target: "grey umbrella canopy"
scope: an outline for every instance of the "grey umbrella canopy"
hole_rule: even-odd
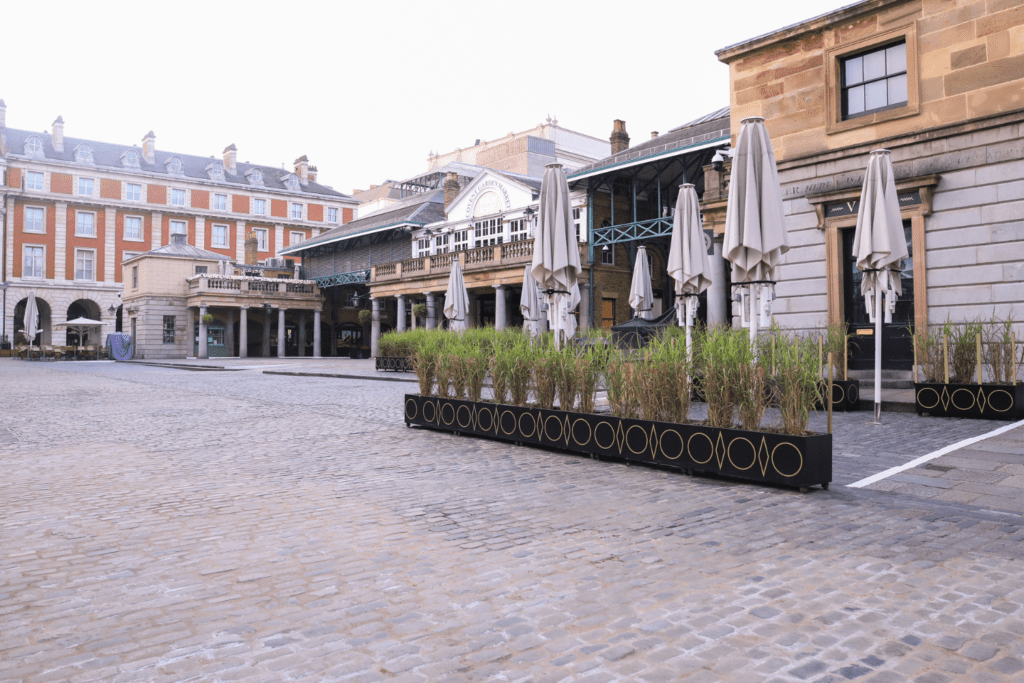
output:
[[[751,341],[756,337],[759,308],[756,303],[760,295],[765,294],[765,285],[774,279],[774,269],[789,248],[781,193],[775,157],[769,134],[762,117],[751,117],[742,120],[733,156],[723,248],[725,258],[733,264],[733,284],[749,284]]]
[[[467,328],[467,319],[469,307],[469,300],[459,258],[453,258],[451,264],[451,270],[445,296],[444,314],[449,321],[449,330],[461,332]]]
[[[532,338],[539,335],[545,315],[543,309],[542,297],[537,283],[531,275],[531,265],[527,264],[524,269],[523,285],[520,302],[520,308],[524,321],[524,326],[529,332]]]
[[[675,207],[668,262],[668,273],[675,281],[677,319],[680,326],[686,326],[687,353],[691,352],[691,330],[697,311],[697,296],[711,285],[710,265],[704,240],[699,201],[693,184],[682,184]]]
[[[531,273],[543,292],[549,307],[549,315],[556,338],[556,346],[560,346],[567,327],[566,319],[571,312],[572,298],[571,291],[581,267],[578,244],[576,240],[567,181],[561,164],[548,164],[541,184],[539,207],[539,221],[535,239]]]
[[[904,234],[893,170],[889,150],[880,149],[871,152],[862,188],[853,247],[857,267],[863,275],[861,292],[865,297],[867,310],[873,315],[875,326],[875,423],[881,424],[881,382],[882,296],[887,297],[890,310],[901,291],[900,262],[909,256]]]
[[[636,317],[650,320],[652,316],[652,309],[654,300],[651,282],[651,275],[645,246],[639,246],[637,251],[629,298],[629,304],[636,312]]]
[[[27,298],[23,319],[25,334],[28,338],[29,356],[31,359],[31,351],[36,335],[40,332],[39,327],[39,311],[34,292],[30,292]]]

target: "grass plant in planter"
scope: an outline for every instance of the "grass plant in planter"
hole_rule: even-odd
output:
[[[818,394],[819,369],[816,342],[795,337],[779,337],[776,342],[778,377],[771,377],[770,342],[764,336],[752,350],[746,332],[715,328],[702,332],[700,359],[708,392],[709,420],[690,422],[689,382],[692,369],[681,334],[667,333],[640,351],[625,352],[603,343],[568,344],[556,350],[549,334],[532,340],[517,331],[469,330],[461,336],[436,329],[420,338],[413,353],[420,393],[405,396],[405,424],[543,446],[564,451],[673,467],[686,471],[705,471],[758,482],[769,482],[798,487],[827,486],[831,480],[831,435],[807,433],[807,421]],[[780,425],[762,425],[770,397],[777,398],[784,418]],[[594,395],[603,376],[612,412],[594,412]],[[483,400],[483,376],[490,371],[495,399]]]
[[[413,372],[413,355],[415,347],[415,341],[420,330],[413,330],[405,332],[388,332],[381,336],[379,343],[379,354],[375,361],[375,369],[379,371]]]
[[[1000,320],[994,318],[986,323],[976,320],[958,324],[948,320],[938,329],[916,331],[912,338],[914,347],[914,379],[916,411],[934,416],[1018,420],[1024,417],[1024,386],[1019,380],[1024,353],[1017,341],[1012,319]]]
[[[828,394],[827,388],[824,388],[828,371],[827,362],[830,352],[832,359],[832,407],[834,411],[859,411],[860,380],[848,378],[848,355],[849,345],[858,343],[856,335],[849,334],[846,323],[835,323],[826,327],[821,337],[821,367],[820,380],[823,386],[822,395]],[[818,404],[819,409],[823,409],[823,404]]]

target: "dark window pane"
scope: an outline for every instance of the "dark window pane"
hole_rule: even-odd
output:
[[[888,100],[889,104],[893,104],[904,103],[908,101],[907,90],[907,78],[906,74],[888,78]]]
[[[861,57],[857,57],[845,61],[845,81],[847,86],[855,85],[863,81],[863,69]]]
[[[869,111],[875,109],[885,107],[887,103],[887,82],[883,80],[869,83],[864,86],[865,90],[865,110]]]
[[[885,67],[885,51],[881,50],[876,52],[870,53],[863,56],[864,62],[864,80],[870,80],[884,77],[886,72]]]
[[[886,50],[886,73],[889,75],[906,71],[906,43],[892,46]]]
[[[864,111],[864,86],[856,86],[848,90],[848,114],[852,115],[860,113]]]

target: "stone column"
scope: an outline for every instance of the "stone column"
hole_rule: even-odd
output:
[[[264,308],[263,335],[261,354],[262,357],[270,357],[270,335],[271,309],[267,308]]]
[[[322,357],[321,352],[321,312],[317,309],[314,313],[313,345],[313,357],[318,358]]]
[[[580,329],[589,329],[590,325],[589,314],[589,302],[591,294],[591,282],[584,285],[580,285],[579,324]]]
[[[278,309],[278,328],[277,351],[277,358],[284,358],[286,354],[285,347],[285,310],[283,307]]]
[[[243,358],[247,357],[247,344],[248,340],[247,335],[247,318],[248,306],[240,306],[239,329],[239,357]]]
[[[200,306],[199,311],[199,329],[198,352],[197,357],[201,359],[208,358],[207,331],[207,325],[203,318],[209,310],[206,306]]]
[[[426,329],[431,330],[435,329],[437,326],[437,320],[435,296],[433,292],[426,292],[427,308]]]
[[[707,322],[709,326],[716,325],[731,325],[729,312],[731,307],[731,292],[726,289],[726,264],[723,254],[723,236],[715,235],[713,242],[713,254],[710,258],[711,275],[712,283],[707,291]]]
[[[404,295],[399,295],[396,297],[397,305],[397,312],[396,329],[398,332],[402,332],[406,331],[406,301]]]
[[[375,358],[379,356],[380,326],[380,312],[379,299],[374,296],[371,300],[371,309],[372,313],[371,322],[371,356]]]
[[[335,324],[333,322],[329,327],[330,341],[329,339],[330,349],[330,356],[335,357],[337,356],[337,337],[336,333],[337,329]]]
[[[507,290],[506,285],[495,285],[495,330],[503,330],[507,325],[506,298]]]
[[[303,309],[299,314],[298,346],[298,350],[297,354],[300,358],[305,356],[305,347],[306,335],[305,331],[306,317],[306,313]]]
[[[234,332],[234,322],[235,314],[234,310],[229,308],[226,314],[227,321],[225,333],[225,337],[226,355],[232,355],[234,350],[234,343],[235,339]]]

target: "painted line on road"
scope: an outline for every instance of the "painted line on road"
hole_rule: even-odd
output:
[[[978,442],[999,435],[1016,428],[1024,426],[1024,420],[997,429],[982,435],[970,438],[948,446],[918,458],[903,465],[897,466],[848,485],[849,488],[861,488],[872,484],[906,470],[914,468],[924,463],[952,452],[961,449]]]

